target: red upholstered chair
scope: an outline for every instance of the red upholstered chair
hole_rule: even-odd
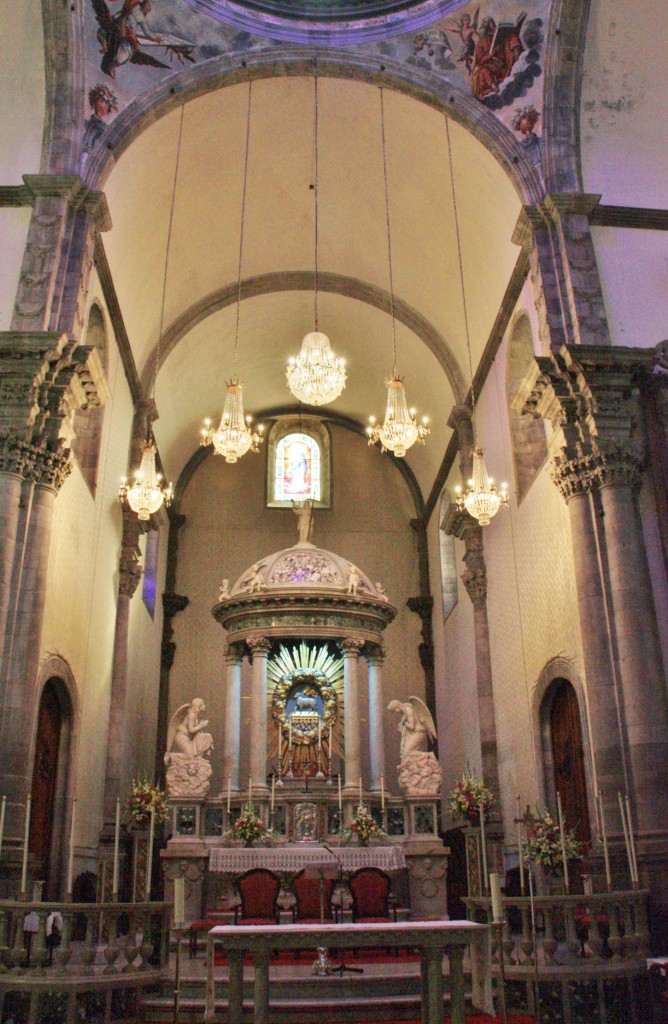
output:
[[[240,904],[235,910],[235,924],[274,924],[279,922],[278,898],[281,886],[280,879],[272,872],[263,868],[248,870],[235,880],[235,886],[240,898]]]
[[[304,923],[320,923],[320,878],[306,878],[303,870],[298,873],[294,880],[293,886],[296,899],[295,912],[295,920]],[[334,885],[334,879],[324,879],[324,921],[332,921],[332,896]]]
[[[360,869],[352,873],[349,880],[349,886],[352,897],[352,917],[354,922],[378,922],[396,920],[396,906],[390,910],[389,898],[391,883],[389,875],[377,868],[369,867]]]

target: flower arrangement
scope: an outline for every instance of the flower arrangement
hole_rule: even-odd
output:
[[[274,833],[266,827],[250,802],[225,834],[225,839],[231,841],[241,841],[246,845],[251,845],[258,840],[266,844],[271,844],[274,840]]]
[[[558,823],[553,820],[549,812],[542,813],[538,810],[536,818],[532,816],[528,821],[528,835],[523,841],[524,856],[530,861],[541,866],[548,874],[559,875],[563,874],[564,867],[563,863],[561,831]],[[577,840],[575,829],[564,832],[564,847],[567,860],[579,857],[580,853],[580,844]]]
[[[151,810],[153,806],[155,824],[162,824],[168,818],[168,809],[165,797],[165,792],[145,778],[141,780],[132,780],[127,803],[131,821],[138,825],[144,825],[149,821]]]
[[[490,810],[494,802],[494,794],[468,769],[450,792],[450,808],[453,818],[463,818],[472,824],[478,824],[480,817],[480,806],[482,806],[486,821]]]
[[[340,833],[341,840],[345,845],[355,838],[360,845],[367,845],[370,840],[386,838],[387,834],[369,812],[365,806],[359,805],[348,829],[343,829]]]

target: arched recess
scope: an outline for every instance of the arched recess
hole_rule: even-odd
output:
[[[576,828],[578,838],[584,844],[590,844],[596,804],[594,779],[584,694],[580,679],[571,662],[563,658],[555,658],[542,672],[535,692],[534,707],[536,743],[539,749],[539,762],[543,768],[543,776],[540,782],[545,804],[556,815],[558,790],[560,792],[566,828]]]
[[[50,657],[39,674],[42,681],[35,736],[32,784],[32,807],[29,845],[30,853],[35,859],[36,877],[46,880],[45,897],[55,899],[63,893],[64,875],[74,781],[74,768],[78,718],[74,680],[67,663],[57,657]]]
[[[95,496],[104,414],[103,406],[90,404],[75,413],[73,426],[75,435],[72,441],[71,449],[83,476],[92,495]],[[89,314],[84,344],[93,346],[97,353],[103,370],[107,371],[107,333],[103,312],[97,304],[93,304]]]
[[[407,94],[417,101],[442,111],[459,123],[490,151],[508,176],[523,204],[534,205],[541,201],[545,192],[540,176],[511,132],[498,118],[458,83],[436,78],[433,74],[398,60],[364,52],[328,53],[318,51],[318,76],[359,80]],[[119,158],[139,135],[166,114],[197,96],[253,79],[289,76],[313,77],[314,58],[308,51],[276,48],[262,54],[242,54],[221,57],[184,70],[177,76],[169,76],[126,107],[114,120],[104,135],[104,144],[97,144],[87,159],[83,180],[91,189],[101,189]]]
[[[446,621],[456,606],[458,601],[457,567],[456,563],[455,540],[454,535],[446,533],[442,526],[447,511],[451,503],[451,497],[447,489],[444,489],[441,495],[439,506],[439,544],[441,588],[443,615],[443,621]]]
[[[520,504],[548,457],[544,421],[529,415],[522,415],[513,407],[513,403],[527,374],[534,365],[534,353],[530,321],[523,312],[517,318],[512,326],[507,354],[506,375],[506,388],[517,500]]]

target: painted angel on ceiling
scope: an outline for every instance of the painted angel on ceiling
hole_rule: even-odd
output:
[[[113,14],[105,0],[91,0],[98,25],[97,38],[102,56],[101,71],[115,79],[117,68],[128,62],[160,68],[168,68],[169,64],[164,63],[150,53],[151,48],[162,47],[171,62],[175,57],[181,65],[187,62],[194,63],[195,44],[173,35],[164,33],[159,34],[147,23],[147,16],[152,8],[152,0],[124,0],[120,11]]]

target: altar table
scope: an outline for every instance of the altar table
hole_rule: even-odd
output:
[[[303,846],[291,845],[280,847],[263,847],[245,848],[215,847],[210,851],[209,870],[213,872],[239,873],[260,867],[279,872],[296,872],[314,863],[330,862],[336,866],[342,866],[345,871],[352,871],[365,867],[375,867],[387,871],[399,870],[407,866],[401,845],[371,846],[366,847],[354,846],[336,847],[334,853],[322,846]]]
[[[252,926],[216,926],[209,932],[207,940],[207,980],[205,1022],[213,1024],[215,1016],[214,948],[217,941],[223,945],[228,960],[229,976],[227,1024],[243,1024],[243,959],[245,954],[251,953],[254,967],[253,1024],[268,1024],[270,987],[269,962],[273,949],[293,949],[383,947],[411,947],[419,949],[422,990],[422,1021],[426,1024],[443,1024],[443,956],[448,955],[451,1000],[450,1009],[452,1024],[465,1024],[463,957],[466,945],[472,945],[471,967],[473,980],[473,1006],[492,1014],[490,926],[466,921],[447,921],[443,920],[373,924],[335,924]]]

